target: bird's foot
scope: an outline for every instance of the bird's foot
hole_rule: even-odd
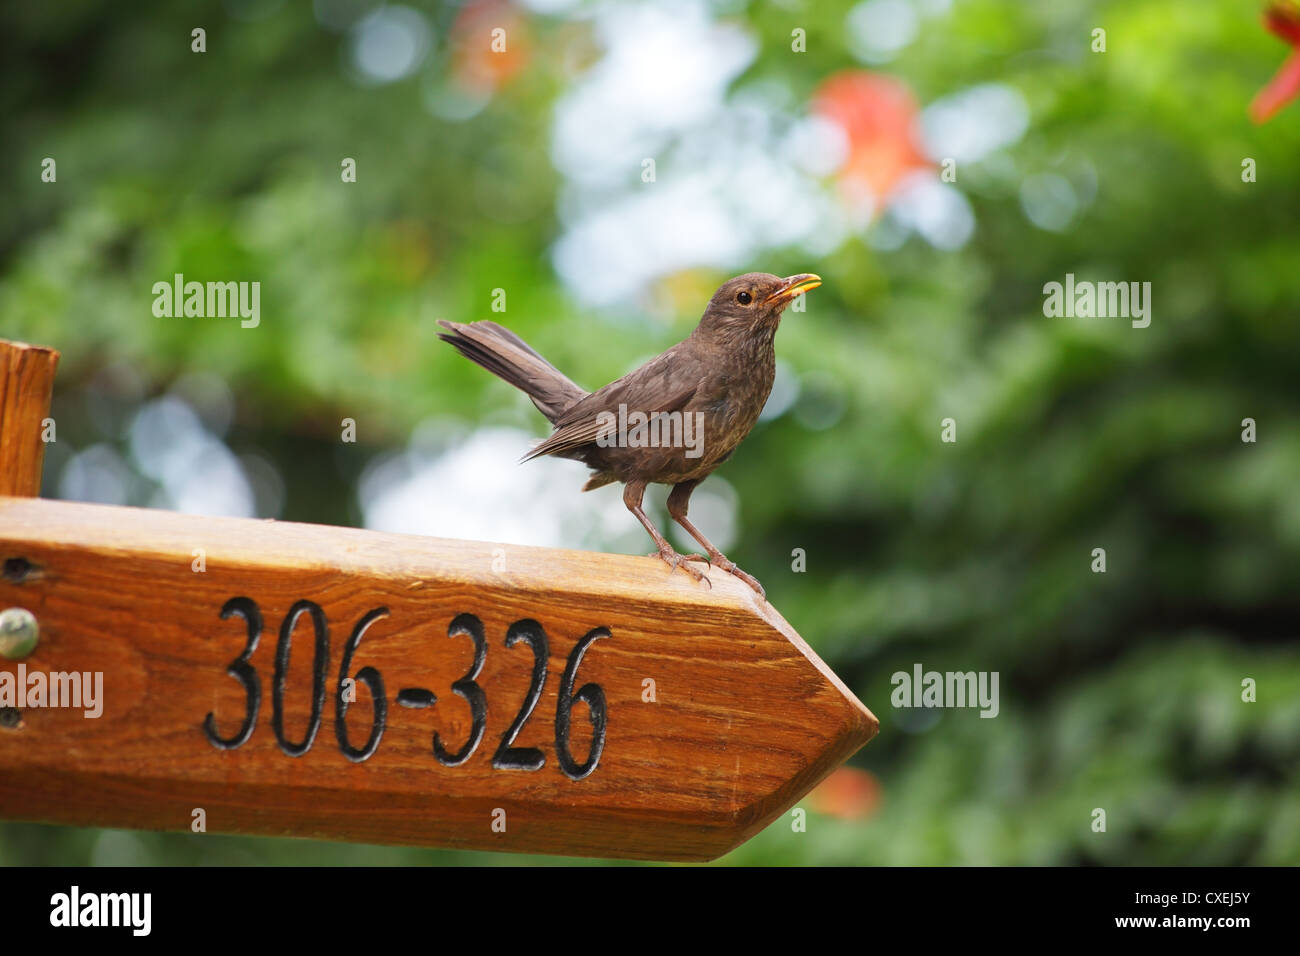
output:
[[[762,599],[766,600],[765,591],[756,578],[741,569],[732,561],[720,552],[711,552],[709,556],[711,564],[739,578],[752,588]]]
[[[679,567],[693,578],[697,582],[703,581],[711,587],[711,583],[703,571],[690,566],[687,562],[694,561],[706,561],[705,557],[698,554],[690,554],[684,555],[677,552],[670,547],[658,551],[650,552],[649,557],[658,556],[669,565],[670,572]]]

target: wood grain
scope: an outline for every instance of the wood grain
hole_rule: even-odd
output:
[[[45,443],[42,439],[42,422],[48,413],[59,353],[53,349],[0,339],[0,495],[33,496],[39,495]]]
[[[43,634],[27,670],[103,672],[103,715],[93,720],[78,710],[28,707],[20,729],[0,729],[0,817],[78,824],[189,831],[194,808],[204,809],[208,831],[589,856],[685,860],[714,859],[760,831],[875,734],[878,722],[768,603],[729,575],[713,570],[711,591],[654,559],[448,540],[279,522],[191,517],[159,511],[0,497],[0,606],[22,605],[37,615]],[[329,651],[323,721],[311,750],[299,758],[284,754],[272,731],[272,676],[281,620],[303,598],[318,603],[328,619]],[[374,755],[357,764],[345,758],[335,737],[334,700],[344,643],[363,614],[381,605],[389,611],[366,631],[350,669],[372,666],[382,674],[388,706],[386,729]],[[611,632],[586,651],[574,686],[595,682],[605,693],[608,719],[604,751],[590,776],[571,780],[559,767],[555,723],[562,674],[576,642],[597,626]],[[546,765],[534,771],[493,768],[493,758],[529,687],[533,657],[527,646],[505,647],[507,628],[524,618],[538,621],[549,637],[549,670],[539,702],[513,744],[542,750]],[[266,626],[250,662],[261,679],[262,703],[253,736],[237,750],[218,750],[203,734],[204,717],[211,711],[222,736],[234,736],[245,710],[245,691],[225,670],[245,646],[244,621],[218,613],[236,595],[256,601]],[[488,649],[478,681],[488,701],[485,735],[475,753],[461,766],[443,766],[432,753],[434,731],[454,751],[471,733],[471,707],[451,689],[472,664],[471,640],[447,635],[452,619],[468,612],[482,620]],[[305,616],[294,630],[282,711],[285,736],[301,741],[311,715],[312,628]],[[363,684],[346,716],[351,745],[364,743],[372,722],[371,696]],[[572,753],[582,762],[593,740],[587,705],[579,700],[572,709]],[[420,710],[395,705],[400,688],[427,688],[438,702]],[[493,810],[505,810],[506,832],[493,832]],[[203,551],[206,571],[192,571],[196,548]],[[643,701],[647,679],[653,680],[656,702]]]

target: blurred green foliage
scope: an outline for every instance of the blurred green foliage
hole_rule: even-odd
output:
[[[880,736],[852,760],[881,783],[880,808],[862,821],[812,815],[805,834],[780,821],[726,859],[735,863],[1300,864],[1300,439],[1296,325],[1300,310],[1300,106],[1252,127],[1245,106],[1287,53],[1260,25],[1256,3],[1157,0],[1059,5],[957,0],[887,66],[923,103],[982,82],[1006,83],[1024,95],[1031,123],[1006,164],[973,164],[957,180],[976,217],[972,240],[951,252],[913,238],[888,251],[855,234],[817,262],[793,247],[734,271],[819,272],[826,282],[778,336],[778,354],[808,382],[793,412],[761,424],[721,472],[739,494],[742,534],[731,555],[765,582],[773,602],[883,721]],[[492,288],[510,289],[509,324],[579,382],[594,387],[688,333],[704,300],[684,298],[671,322],[652,310],[615,316],[577,305],[550,267],[559,180],[549,161],[552,103],[599,51],[583,17],[525,14],[533,55],[480,113],[460,122],[431,116],[423,100],[452,66],[442,45],[457,8],[420,5],[436,28],[431,60],[413,77],[385,86],[356,84],[341,67],[341,38],[314,23],[310,4],[285,4],[259,20],[230,15],[248,4],[9,4],[0,11],[0,129],[9,161],[0,200],[0,335],[52,345],[64,353],[55,402],[62,444],[97,441],[84,389],[109,362],[136,367],[152,395],[189,369],[219,374],[239,398],[230,445],[256,449],[282,468],[288,519],[356,523],[355,481],[366,457],[401,442],[431,412],[542,427],[525,402],[435,340],[435,317],[487,318]],[[105,832],[2,824],[0,863],[507,863],[519,858],[288,841]],[[847,3],[734,3],[715,8],[759,42],[759,57],[732,85],[731,96],[779,87],[804,104],[825,76],[856,64],[843,38]],[[1001,716],[950,710],[922,729],[890,707],[890,674],[924,668],[1001,672]],[[262,280],[262,325],[153,319],[151,285],[174,274]],[[1041,286],[1068,273],[1153,283],[1153,324],[1044,318]],[[1047,171],[1096,188],[1066,231],[1048,232],[1028,222],[1018,192],[1023,176]],[[354,457],[334,452],[334,425],[344,413],[373,423]],[[341,156],[357,158],[359,183],[339,187]],[[189,30],[207,24],[209,53],[190,54]],[[810,53],[790,54],[791,24],[807,28]],[[38,182],[42,157],[58,157],[58,185]],[[686,284],[705,291],[727,275],[704,270]],[[479,199],[486,189],[509,211],[494,219]],[[819,428],[818,402],[841,409],[832,426]],[[938,441],[944,417],[958,420],[958,442]],[[1107,53],[1088,50],[1095,26],[1108,30]],[[1093,807],[1107,810],[1108,833],[1090,832]],[[1092,548],[1107,549],[1107,573],[1090,572]],[[1240,441],[1244,417],[1258,421],[1259,443]],[[793,548],[807,550],[808,573],[791,573]],[[1258,681],[1258,703],[1240,702],[1245,677]],[[1257,161],[1257,182],[1241,181],[1242,158]]]

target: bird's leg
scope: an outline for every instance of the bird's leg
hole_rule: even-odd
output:
[[[697,582],[702,580],[711,585],[704,573],[686,563],[691,560],[704,560],[700,554],[682,555],[675,551],[644,513],[642,505],[646,482],[638,480],[626,483],[624,490],[624,504],[637,518],[651,536],[658,548],[658,554],[669,566],[671,571],[680,567]]]
[[[690,521],[687,516],[689,497],[700,480],[692,480],[676,484],[668,498],[667,505],[670,516],[704,547],[712,563],[742,580],[765,599],[765,592],[756,578],[740,569],[737,565],[720,552]]]

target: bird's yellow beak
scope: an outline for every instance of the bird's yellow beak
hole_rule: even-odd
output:
[[[784,279],[779,287],[767,297],[765,304],[770,305],[780,304],[788,302],[797,296],[816,288],[822,284],[821,278],[813,274],[798,274]]]

